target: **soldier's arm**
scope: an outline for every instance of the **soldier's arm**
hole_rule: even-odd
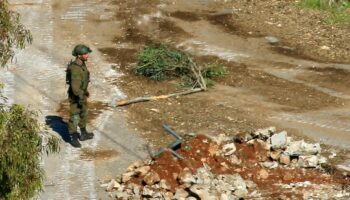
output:
[[[81,88],[82,80],[82,75],[81,70],[79,66],[72,66],[71,71],[71,83],[72,91],[74,95],[79,96],[79,98],[83,98],[84,96],[84,92]]]

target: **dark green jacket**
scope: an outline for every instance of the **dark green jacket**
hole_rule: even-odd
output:
[[[76,60],[70,63],[67,70],[69,82],[69,91],[68,89],[69,98],[79,100],[79,99],[83,99],[87,93],[88,83],[89,85],[90,79],[90,74],[84,62],[79,59],[76,59]]]

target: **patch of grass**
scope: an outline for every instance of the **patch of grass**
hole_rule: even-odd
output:
[[[139,53],[138,60],[138,66],[134,70],[135,75],[143,75],[150,78],[154,80],[164,80],[176,78],[181,78],[181,85],[185,87],[190,87],[194,88],[199,86],[198,84],[197,77],[194,75],[191,67],[198,64],[194,63],[188,54],[184,52],[164,44],[154,44],[147,46]],[[226,75],[227,73],[226,67],[221,63],[216,62],[212,63],[206,64],[200,67],[200,72],[202,76],[205,80],[207,86],[212,86],[215,82],[211,79],[218,77]]]
[[[326,23],[331,25],[344,24],[349,24],[350,22],[350,15],[348,11],[349,11],[350,7],[350,1],[348,0],[302,0],[299,4],[301,7],[313,9],[317,9],[325,11],[329,13],[329,17],[325,20]]]

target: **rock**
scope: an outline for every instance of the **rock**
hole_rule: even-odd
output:
[[[116,189],[120,188],[120,184],[114,179],[112,179],[108,184],[106,188],[106,191],[111,191],[112,189]]]
[[[318,156],[318,164],[321,165],[319,164],[323,164],[327,163],[327,158],[326,158],[322,156]]]
[[[271,36],[268,36],[264,38],[269,42],[267,43],[274,44],[275,44],[279,42],[279,39],[275,37]]]
[[[336,168],[341,171],[348,172],[350,172],[350,166],[342,165],[336,165]]]
[[[134,195],[140,195],[141,193],[141,186],[138,185],[134,183],[130,184],[128,186],[132,191]]]
[[[267,179],[269,176],[269,174],[266,169],[260,169],[258,172],[258,177],[261,179]]]
[[[123,174],[122,175],[122,181],[121,179],[122,183],[125,183],[131,179],[136,173],[135,171],[129,171],[131,172],[127,172]]]
[[[178,188],[180,189],[177,189],[173,198],[174,199],[186,199],[184,198],[188,197],[189,193],[183,189],[182,188]]]
[[[149,172],[150,168],[150,166],[144,166],[137,168],[135,171],[136,175],[140,176],[144,176]]]
[[[233,155],[229,157],[229,161],[233,164],[238,165],[240,165],[242,161],[239,159],[238,158],[236,155]]]
[[[235,135],[233,139],[235,141],[233,142],[239,143],[241,143],[239,144],[247,142],[253,139],[251,134],[240,133],[240,134]]]
[[[233,154],[236,150],[236,147],[234,143],[228,143],[230,144],[226,144],[224,145],[222,150],[225,156],[229,156]]]
[[[285,153],[290,155],[292,156],[311,155],[315,155],[320,153],[321,152],[321,148],[319,143],[313,144],[309,144],[304,142],[304,140],[300,140],[302,141],[297,141],[289,143],[285,151]]]
[[[145,185],[142,192],[142,196],[145,197],[151,197],[156,193],[150,188],[148,188],[150,187],[146,185],[146,187]]]
[[[279,151],[272,151],[270,152],[270,156],[272,160],[279,160],[280,156],[282,152],[283,151],[277,150]]]
[[[184,170],[180,172],[177,178],[177,179],[180,184],[195,183],[195,180],[191,172],[188,168],[185,168]]]
[[[144,165],[144,162],[141,160],[137,161],[136,161],[129,166],[126,170],[126,172],[129,172],[133,171],[137,168],[139,168]]]
[[[115,198],[118,199],[127,199],[128,198],[128,194],[126,194],[126,193],[121,191],[117,191],[115,194]]]
[[[199,197],[200,197],[201,200],[216,200],[215,195],[214,197],[211,193],[210,195],[209,189],[210,189],[208,185],[204,185],[196,184],[190,187],[190,191],[195,194]]]
[[[247,186],[245,182],[239,174],[236,174],[232,175],[227,175],[223,176],[226,178],[224,180],[229,184],[235,187],[234,195],[237,196],[238,198],[242,198],[245,197],[248,193]]]
[[[143,180],[146,184],[151,186],[160,181],[160,177],[159,176],[156,172],[152,171],[150,171],[143,179]]]
[[[250,180],[246,180],[245,182],[248,189],[256,189],[257,188],[257,184]]]
[[[204,167],[197,169],[196,173],[194,177],[195,177],[195,181],[193,181],[197,184],[204,184],[209,185],[212,181],[214,177],[214,176],[210,171],[210,170]]]
[[[175,195],[171,192],[167,192],[163,193],[163,199],[166,200],[172,200],[174,196]]]
[[[159,181],[161,182],[159,184],[161,189],[168,190],[172,189],[171,188],[171,186],[166,182],[167,181],[163,179]]]
[[[263,162],[259,164],[264,167],[269,169],[273,169],[278,167],[278,163],[275,161],[271,162],[265,161],[267,162]]]
[[[251,134],[253,138],[257,138],[261,139],[265,141],[272,135],[276,132],[276,128],[274,127],[269,127],[265,129],[259,129],[254,132]]]
[[[218,134],[220,135],[210,138],[219,145],[223,143],[224,142],[226,142],[234,139],[224,134]]]
[[[236,199],[233,195],[224,193],[223,192],[220,196],[219,200],[231,200]]]
[[[280,155],[279,161],[280,163],[285,165],[289,165],[291,161],[290,158],[290,156],[283,153],[283,154]]]
[[[219,150],[219,146],[217,144],[211,143],[210,143],[208,148],[209,156],[219,155],[220,154]]]
[[[198,200],[196,198],[191,196],[192,197],[187,197],[186,200]]]
[[[290,181],[294,178],[293,177],[290,173],[286,173],[283,177],[283,180],[286,181]]]
[[[287,132],[285,131],[283,131],[277,134],[272,135],[270,139],[271,141],[271,145],[272,149],[280,149],[286,147],[287,143]]]
[[[317,167],[318,163],[318,157],[314,155],[311,155],[307,156],[299,156],[298,165],[301,167],[308,168],[312,168]]]

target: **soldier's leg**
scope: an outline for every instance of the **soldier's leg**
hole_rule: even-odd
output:
[[[80,109],[78,105],[78,102],[72,101],[70,99],[70,118],[68,124],[68,130],[70,134],[77,133],[77,127],[79,123],[80,119]]]
[[[79,113],[80,113],[80,109],[77,102],[70,100],[70,118],[68,124],[68,129],[71,139],[71,141],[70,142],[73,147],[80,148],[81,146],[80,142],[78,140],[79,136],[80,137],[77,131],[77,127],[79,123],[80,118]]]
[[[85,128],[87,123],[88,108],[86,98],[84,102],[81,106],[80,104],[79,116],[79,120],[80,118],[78,125],[81,128]]]
[[[83,141],[90,139],[92,139],[94,135],[93,133],[87,132],[86,128],[88,112],[88,107],[87,102],[85,99],[85,103],[82,105],[80,114],[80,118],[79,125],[81,132],[80,140]]]

